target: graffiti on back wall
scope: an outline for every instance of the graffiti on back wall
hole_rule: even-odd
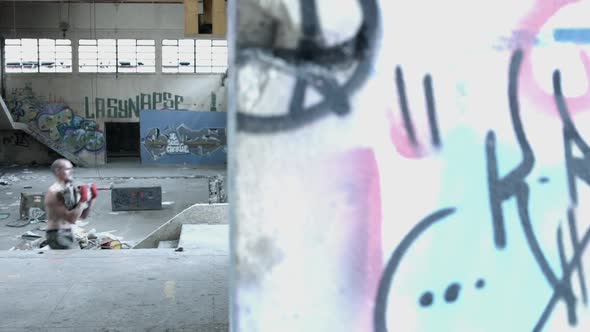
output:
[[[157,160],[162,157],[168,155],[175,155],[192,154],[200,156],[208,156],[220,150],[225,150],[227,142],[225,128],[205,128],[197,130],[190,129],[182,124],[175,128],[166,127],[163,131],[158,128],[153,128],[148,132],[147,136],[142,138],[142,143],[149,152],[153,160]]]
[[[40,132],[58,150],[64,149],[71,153],[78,153],[84,151],[95,153],[101,152],[105,146],[105,140],[103,132],[99,129],[96,121],[88,120],[78,115],[66,104],[62,102],[58,103],[47,102],[43,97],[36,96],[30,84],[27,84],[23,89],[14,89],[7,99],[7,106],[10,110],[13,117],[16,121],[28,124],[32,129]]]
[[[28,139],[26,134],[21,132],[15,132],[15,133],[8,136],[2,138],[2,144],[5,145],[12,145],[20,147],[27,148],[29,147],[29,139]]]
[[[227,158],[227,149],[226,114],[217,112],[194,112],[167,110],[145,110],[140,112],[141,159],[143,163],[165,163],[180,164],[184,163],[201,164],[223,164]]]
[[[94,98],[93,106],[94,110],[91,109],[91,99],[87,95],[84,99],[84,114],[87,119],[120,118],[139,118],[139,112],[142,110],[169,109],[178,110],[180,104],[184,102],[184,97],[167,92],[155,92],[151,93],[141,93],[133,98],[124,99],[110,98]]]

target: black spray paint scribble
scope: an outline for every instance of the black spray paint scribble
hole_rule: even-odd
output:
[[[402,68],[397,65],[395,72],[395,81],[397,89],[398,97],[404,128],[413,147],[418,147],[419,143],[416,137],[415,130],[410,111],[407,99],[406,90],[406,86],[403,74]],[[437,118],[436,113],[435,101],[431,74],[426,74],[423,79],[423,85],[430,132],[432,145],[437,148],[441,148],[441,143]]]
[[[447,217],[455,212],[455,208],[446,208],[431,214],[417,224],[402,240],[393,253],[387,264],[383,273],[379,284],[375,306],[374,317],[374,327],[376,332],[387,332],[386,318],[388,298],[396,271],[400,264],[403,257],[414,242],[432,226],[442,221]],[[425,299],[427,302],[431,299]]]
[[[580,257],[586,250],[590,241],[590,228],[579,239],[575,213],[577,199],[576,178],[590,185],[590,148],[581,137],[569,115],[561,88],[561,78],[559,70],[554,72],[553,79],[555,100],[563,127],[563,134],[565,149],[565,164],[571,204],[566,212],[568,220],[569,236],[572,243],[573,253],[569,261],[565,254],[564,234],[561,225],[556,232],[556,241],[561,269],[561,279],[553,271],[534,233],[529,211],[529,201],[530,189],[526,179],[530,174],[535,162],[535,157],[524,130],[520,116],[520,107],[518,97],[518,77],[523,54],[519,49],[513,54],[509,69],[508,100],[512,126],[522,155],[522,160],[504,176],[500,176],[496,150],[496,135],[491,129],[486,136],[485,145],[486,166],[490,205],[493,227],[493,237],[496,248],[501,251],[507,244],[503,206],[504,202],[514,197],[520,222],[530,251],[553,292],[550,299],[537,322],[531,322],[532,331],[537,332],[542,330],[559,300],[563,300],[566,306],[568,323],[572,326],[577,325],[576,307],[578,302],[572,287],[572,274],[578,272],[582,302],[587,306],[588,301],[586,282]],[[387,332],[386,322],[387,302],[396,271],[404,255],[417,239],[435,224],[455,212],[455,208],[446,208],[433,213],[415,226],[404,238],[394,251],[386,266],[379,284],[374,315],[374,327],[376,332]],[[431,306],[435,299],[431,291],[422,294],[418,299],[419,306]],[[444,297],[447,302],[455,301],[460,288],[449,286]],[[572,144],[582,152],[583,158],[573,157]],[[481,289],[485,283],[481,278],[476,284],[476,289]],[[547,183],[550,179],[540,177],[539,182]]]
[[[573,251],[573,256],[569,262],[565,259],[562,241],[562,232],[558,230],[558,245],[562,270],[562,276],[553,287],[553,293],[533,331],[541,331],[559,300],[564,299],[567,305],[568,319],[571,326],[577,324],[576,308],[577,300],[573,294],[571,279],[574,272],[578,272],[582,301],[587,307],[587,291],[581,256],[586,250],[590,241],[590,229],[586,230],[581,239],[578,238],[578,232],[574,212],[578,202],[577,195],[576,178],[580,179],[589,184],[590,172],[590,149],[577,130],[571,118],[563,95],[560,71],[556,70],[553,75],[553,85],[555,101],[563,126],[564,145],[567,175],[571,205],[567,212]],[[575,144],[582,154],[582,158],[573,157],[571,144]]]
[[[319,46],[320,26],[315,0],[300,0],[302,19],[303,38],[295,50],[277,49],[265,49],[254,47],[239,49],[237,57],[237,66],[244,66],[250,63],[260,63],[266,67],[275,69],[293,76],[297,80],[291,98],[289,112],[285,115],[259,116],[237,110],[237,130],[253,133],[270,133],[296,129],[306,125],[332,113],[344,116],[351,111],[350,96],[362,86],[369,76],[374,61],[379,28],[379,18],[376,0],[359,0],[363,18],[361,27],[354,38],[339,45],[328,48]],[[310,106],[304,106],[306,91],[312,87],[323,97],[321,101]],[[344,66],[355,69],[344,83],[339,82],[334,73]]]
[[[29,147],[29,141],[26,134],[21,132],[15,132],[15,133],[9,136],[2,138],[2,144],[5,145],[12,145],[22,147]]]

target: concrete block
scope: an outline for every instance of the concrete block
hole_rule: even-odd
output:
[[[229,225],[197,225],[183,224],[181,232],[178,247],[181,247],[185,249],[196,249],[207,248],[212,250],[229,251]]]
[[[160,249],[165,248],[177,248],[178,246],[178,241],[160,241],[158,245],[159,250]]]
[[[157,187],[120,188],[112,188],[111,195],[112,211],[124,211],[147,210],[162,210],[162,192],[161,187]]]

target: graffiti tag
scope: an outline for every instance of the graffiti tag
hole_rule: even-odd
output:
[[[504,176],[500,176],[496,150],[496,135],[491,129],[484,140],[490,213],[493,226],[493,241],[497,250],[506,248],[507,242],[503,203],[511,199],[516,200],[516,209],[529,251],[551,290],[552,294],[543,311],[539,313],[539,320],[530,322],[532,331],[541,331],[560,300],[565,302],[569,326],[577,326],[576,306],[578,301],[571,284],[572,275],[578,271],[582,301],[587,307],[587,289],[581,261],[581,256],[586,250],[590,241],[590,228],[579,237],[575,215],[577,200],[576,178],[590,185],[590,146],[582,139],[570,117],[561,86],[561,73],[555,70],[553,77],[554,96],[563,128],[563,139],[565,150],[565,165],[571,205],[563,214],[567,215],[569,232],[573,250],[572,257],[568,260],[565,254],[562,226],[557,229],[557,246],[561,271],[560,276],[552,269],[540,243],[534,232],[529,208],[530,186],[525,179],[530,175],[535,162],[535,154],[527,138],[520,116],[520,107],[518,97],[518,78],[524,52],[518,49],[513,55],[510,63],[508,91],[510,117],[522,156],[521,162]],[[420,222],[407,234],[396,248],[388,261],[379,285],[374,314],[374,331],[383,332],[387,331],[386,317],[388,302],[395,276],[404,256],[416,241],[433,226],[441,223],[448,217],[458,211],[456,207],[448,207],[434,212]],[[460,290],[460,285],[454,282],[445,293],[445,301],[450,302],[455,301]],[[427,292],[418,297],[417,303],[425,308],[433,304],[433,295]],[[573,157],[572,146],[576,146],[582,153],[583,157]],[[479,290],[485,285],[484,279],[479,279],[476,286]]]
[[[89,97],[84,98],[85,117],[89,119],[114,118],[139,118],[139,112],[142,110],[173,109],[178,110],[180,104],[184,101],[184,97],[167,92],[160,93],[155,92],[151,93],[141,93],[133,98],[124,99],[110,98],[95,98],[93,103],[94,109],[93,111],[90,106],[91,101]]]

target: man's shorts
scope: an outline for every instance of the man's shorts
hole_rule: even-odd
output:
[[[59,230],[47,230],[46,233],[47,242],[51,249],[75,249],[75,243],[73,235],[71,229],[61,229]]]

